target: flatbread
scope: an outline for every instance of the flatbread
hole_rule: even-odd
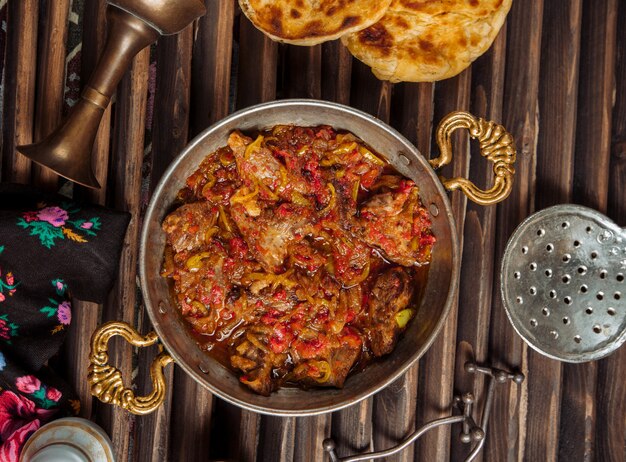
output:
[[[343,35],[361,30],[377,22],[384,14],[392,0],[239,0],[240,7],[244,13],[256,27],[274,40],[295,45],[313,45],[338,38]]]
[[[489,48],[503,25],[513,0],[393,0],[389,8],[380,21],[364,30],[342,37],[342,41],[354,56],[371,67],[374,74],[381,80],[421,82],[442,80],[458,74],[466,68]]]

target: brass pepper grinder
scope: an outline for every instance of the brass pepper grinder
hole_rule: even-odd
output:
[[[51,169],[60,175],[82,185],[93,188],[101,188],[92,170],[92,149],[102,117],[119,82],[137,53],[155,41],[159,35],[169,35],[178,33],[197,18],[207,13],[202,0],[109,0],[107,8],[108,34],[106,44],[97,66],[90,80],[82,92],[81,98],[63,124],[43,140],[34,144],[16,147],[18,151],[35,162]]]

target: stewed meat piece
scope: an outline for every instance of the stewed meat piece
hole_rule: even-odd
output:
[[[342,388],[349,373],[362,355],[362,339],[355,329],[346,327],[328,348],[323,349],[312,358],[307,358],[300,361],[291,374],[291,380],[307,386],[317,386]]]
[[[294,200],[294,192],[298,193],[298,198],[303,199],[304,195],[313,194],[314,190],[304,177],[291,170],[278,159],[263,143],[264,138],[261,134],[254,140],[237,132],[233,132],[229,138],[228,143],[234,154],[238,172],[245,185],[252,189],[258,188],[259,197],[265,200],[276,201],[280,199],[290,201]]]
[[[371,248],[358,239],[353,239],[350,234],[340,229],[337,229],[328,231],[327,236],[330,243],[334,250],[333,255],[333,264],[332,271],[334,278],[346,287],[350,287],[363,281],[368,276],[369,271]]]
[[[295,240],[299,240],[307,233],[306,229],[310,223],[311,210],[288,203],[284,203],[275,209],[258,209],[258,216],[255,209],[251,210],[244,204],[233,204],[231,208],[231,216],[243,238],[246,242],[251,252],[266,271],[273,273],[283,272],[283,264],[288,254],[288,247]]]
[[[396,263],[406,266],[421,265],[429,262],[430,257],[430,251],[435,239],[430,229],[431,223],[428,213],[419,200],[418,189],[412,181],[403,180],[395,190],[378,194],[370,198],[360,209],[360,216],[358,223],[357,233],[366,243],[381,250],[386,258]]]
[[[272,369],[272,362],[268,356],[267,352],[252,343],[248,339],[244,338],[235,349],[236,354],[230,357],[231,366],[240,370],[244,374],[240,379],[243,383],[258,393],[262,395],[268,396],[273,389],[273,384],[271,375]]]
[[[390,353],[395,346],[399,333],[404,330],[408,321],[414,313],[407,309],[413,293],[413,287],[410,276],[404,268],[398,267],[393,267],[381,274],[375,282],[370,292],[368,307],[359,315],[356,325],[362,329],[368,339],[369,347],[375,356],[380,356]]]
[[[284,168],[268,149],[260,145],[261,137],[256,140],[254,140],[237,132],[233,132],[228,139],[228,144],[234,154],[239,175],[243,179],[246,186],[255,186],[259,185],[269,189],[275,193],[285,180],[284,175]]]
[[[210,234],[207,234],[215,224],[217,219],[217,213],[209,202],[194,202],[180,207],[166,217],[162,225],[162,227],[166,234],[167,243],[172,247],[175,252],[188,251],[193,251],[199,249],[210,241]]]

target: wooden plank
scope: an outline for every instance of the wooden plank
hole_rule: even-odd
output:
[[[574,202],[584,201],[586,205],[602,212],[607,211],[612,99],[614,88],[616,21],[618,4],[617,0],[608,0],[600,3],[585,1],[583,15],[585,23],[581,39],[581,54],[586,65],[580,69],[580,90],[579,94],[576,153],[576,168],[574,174]]]
[[[0,0],[0,24],[2,24],[2,33],[0,33],[0,82],[4,83],[6,74],[5,70],[6,54],[6,25],[8,17],[7,10],[8,12],[7,4],[7,0]],[[0,157],[0,167],[1,165],[1,155]],[[1,104],[0,108],[2,108]]]
[[[212,423],[212,427],[210,435],[210,452],[208,455],[211,460],[250,460],[248,456],[250,455],[254,456],[256,450],[258,434],[257,424],[261,421],[256,418],[256,414],[251,414],[255,416],[255,421],[254,426],[243,428],[242,420],[243,418],[241,409],[219,398],[215,398],[213,402],[212,413],[211,417]],[[245,446],[242,452],[241,446]],[[239,435],[237,438],[232,435]]]
[[[190,137],[194,136],[211,124],[226,116],[229,112],[229,95],[231,72],[233,28],[235,7],[235,2],[225,1],[218,2],[206,0],[207,13],[198,20],[197,32],[193,48],[191,91],[193,97],[191,101]]]
[[[541,128],[538,135],[537,154],[535,208],[540,209],[562,202],[571,202],[574,159],[574,149],[576,138],[576,115],[578,83],[578,68],[581,24],[582,2],[571,2],[559,8],[553,3],[547,3],[544,9],[539,96],[539,108],[541,120]],[[555,460],[558,454],[561,399],[567,401],[570,390],[561,386],[563,380],[561,363],[547,358],[533,350],[527,349],[527,357],[529,374],[526,382],[528,403],[534,403],[527,409],[527,428],[524,455],[533,460]],[[562,424],[577,426],[584,432],[585,419],[576,419],[570,423],[565,417]],[[573,459],[582,459],[582,453],[572,448]]]
[[[132,430],[134,429],[136,417],[121,408],[100,402],[94,401],[93,413],[96,423],[101,426],[114,442],[114,453],[116,460],[128,460],[130,456]],[[122,300],[117,295],[121,293],[129,293],[123,280],[119,279],[114,286],[107,302],[103,307],[103,322],[112,321],[124,321],[134,325],[134,307],[128,307],[122,304]],[[127,382],[132,376],[132,348],[118,337],[109,342],[109,362],[117,367]]]
[[[132,216],[126,236],[120,262],[120,279],[125,282],[116,295],[140,332],[147,333],[151,328],[136,322],[137,289],[136,285],[138,249],[140,226],[142,169],[146,115],[150,50],[146,47],[134,60],[131,68],[118,86],[114,132],[114,144],[112,152],[111,164],[113,171],[125,173],[112,176],[109,194],[112,198],[112,204],[116,209],[130,212]],[[135,420],[138,432],[128,435],[131,439],[133,454],[140,456],[140,460],[145,460],[149,455],[154,456],[146,460],[153,460],[156,455],[167,454],[167,419],[163,419],[163,411],[159,409],[156,413]],[[139,393],[149,390],[148,367],[155,354],[155,348],[145,351],[139,353],[137,384]],[[140,431],[147,427],[151,430],[154,425],[154,431]],[[138,452],[135,447],[148,448]],[[171,377],[171,366],[167,374]],[[166,420],[159,429],[158,424]]]
[[[608,357],[598,362],[597,393],[595,398],[596,410],[595,459],[599,461],[622,461],[626,459],[626,390],[620,377],[626,377],[626,348],[622,347]],[[626,34],[621,32],[617,34],[616,65],[616,83],[615,102],[612,115],[612,134],[608,204],[608,215],[622,227],[626,226],[626,169]],[[617,31],[624,31],[626,27],[626,4],[622,2],[618,6],[617,23]],[[626,283],[622,282],[621,290],[623,295],[626,291]]]
[[[187,143],[189,130],[191,66],[193,37],[193,28],[191,24],[178,35],[160,37],[156,48],[157,62],[157,73],[153,128],[152,167],[150,179],[150,188],[154,188],[170,163],[180,152]]]
[[[321,98],[322,87],[327,81],[322,72],[322,45],[312,47],[285,46],[282,63],[284,92],[285,96],[291,98],[310,98],[317,99]],[[324,462],[324,453],[322,449],[322,442],[330,433],[331,420],[329,415],[319,415],[321,416],[305,417],[296,419],[293,429],[294,434],[286,436],[293,439],[295,447],[293,451],[292,460],[303,462]],[[264,429],[271,430],[266,425]]]
[[[235,4],[231,2],[216,2],[206,1],[207,14],[198,20],[194,37],[191,73],[191,84],[190,119],[189,123],[190,137],[194,136],[212,123],[226,116],[229,111],[229,96],[231,69],[233,26]],[[228,457],[230,448],[224,443],[232,440],[226,434],[238,431],[239,419],[234,425],[232,415],[223,414],[220,410],[224,406],[216,405],[210,392],[185,375],[179,372],[176,376],[175,388],[177,392],[177,401],[183,409],[174,414],[172,421],[172,443],[171,458],[182,458],[186,460],[204,460],[210,450],[219,457]],[[215,415],[221,415],[220,424],[215,426],[214,435],[211,429],[211,422]],[[190,422],[187,416],[201,414]]]
[[[507,52],[503,107],[503,124],[514,137],[517,149],[516,178],[511,196],[498,206],[496,228],[495,262],[500,262],[509,237],[517,225],[532,212],[535,182],[536,136],[538,129],[538,93],[543,7],[543,0],[535,0],[529,4],[525,2],[514,2],[507,22]],[[489,435],[485,445],[484,459],[501,462],[523,460],[526,435],[527,390],[525,383],[520,387],[510,384],[503,385],[494,398]],[[520,369],[526,376],[528,372],[525,360],[526,346],[512,328],[503,309],[499,292],[500,288],[496,278],[494,288],[489,347],[489,358],[493,366],[509,369]]]
[[[616,378],[626,376],[626,349],[620,348],[609,357],[599,362],[595,402],[597,408],[596,419],[596,431],[592,449],[596,461],[622,461],[626,459],[626,418],[626,390],[622,381]],[[622,182],[626,181],[626,176],[624,166],[620,165],[620,177]],[[619,213],[622,223],[626,223],[626,215],[623,205]]]
[[[370,398],[332,414],[331,436],[337,444],[337,448],[336,452],[339,457],[345,457],[364,452],[368,452],[373,450],[372,428],[372,421],[373,399]]]
[[[243,462],[253,462],[257,460],[257,450],[259,443],[259,438],[261,418],[259,414],[249,411],[241,410],[240,427],[240,431],[237,438],[238,448],[238,454],[235,460]]]
[[[322,74],[324,78],[322,86],[322,99],[333,101],[343,104],[349,104],[351,83],[352,56],[346,47],[343,46],[339,40],[323,43],[322,46]]]
[[[85,86],[93,73],[105,44],[107,34],[106,27],[106,12],[107,4],[106,0],[92,0],[84,3],[81,62],[81,87]],[[112,105],[108,106],[102,117],[92,151],[92,166],[95,176],[103,187],[99,190],[75,186],[78,195],[97,203],[104,204],[106,200],[106,186],[108,174]]]
[[[542,123],[538,144],[536,208],[541,209],[554,204],[571,202],[574,161],[577,98],[578,94],[578,71],[582,2],[572,2],[563,9],[547,3],[544,13],[544,29],[541,67],[540,108]],[[595,407],[578,404],[585,402],[582,395],[595,392],[595,364],[585,365],[564,366],[531,353],[529,357],[529,365],[528,400],[539,404],[529,407],[528,417],[529,423],[526,453],[536,457],[556,457],[558,443],[558,456],[570,460],[588,458],[586,433],[593,437]],[[543,388],[547,379],[556,384],[548,391]],[[536,435],[549,435],[538,440],[543,444],[530,443]],[[553,431],[560,419],[561,438]],[[563,385],[560,391],[561,368]],[[562,396],[559,404],[559,391]]]
[[[193,461],[206,460],[209,453],[209,448],[211,429],[211,420],[213,404],[213,397],[211,393],[200,385],[182,370],[175,370],[174,393],[170,424],[171,438],[170,460]],[[157,438],[159,428],[154,429]],[[167,431],[168,427],[164,425],[163,431]],[[154,458],[145,460],[158,460]],[[146,447],[142,445],[138,447]]]
[[[235,10],[235,2],[213,2],[206,0],[207,14],[198,20],[193,49],[191,92],[194,96],[191,102],[190,136],[194,136],[209,125],[226,116],[229,112],[230,80],[231,76],[233,27]],[[239,420],[238,411],[230,406],[232,412],[222,410],[227,404],[220,402],[215,403],[211,394],[205,390],[196,390],[204,416],[200,431],[190,430],[195,433],[195,439],[202,441],[190,456],[191,460],[201,460],[211,450],[213,456],[228,458],[237,448],[232,446],[235,440],[227,436],[239,430]],[[173,440],[178,441],[177,434],[188,427],[179,421],[174,427]],[[190,384],[188,379],[185,384],[176,385],[177,391],[185,397]],[[211,421],[217,414],[221,424],[213,426],[215,431],[211,432]],[[190,409],[185,414],[195,411]]]
[[[188,142],[190,110],[191,68],[193,37],[193,26],[189,26],[177,36],[161,38],[157,46],[157,86],[155,99],[151,182],[150,187],[154,188],[168,165],[182,150]],[[174,368],[174,382],[169,384],[172,393],[168,435],[160,435],[158,426],[154,425],[150,436],[161,440],[162,444],[169,447],[169,457],[181,457],[185,460],[195,460],[199,455],[208,451],[212,397],[210,393],[182,370]],[[167,430],[167,423],[164,423],[163,433]],[[148,324],[148,320],[145,316],[143,323]],[[145,447],[145,442],[138,447]]]
[[[112,163],[114,170],[119,173],[113,177],[109,193],[114,209],[129,211],[132,215],[121,254],[119,276],[108,302],[103,307],[103,320],[124,320],[142,331],[142,326],[136,323],[136,281],[138,246],[140,200],[146,112],[147,80],[149,61],[149,49],[144,49],[133,61],[132,67],[123,79],[118,90],[117,105]],[[132,456],[134,432],[132,430],[136,422],[136,417],[121,409],[98,403],[96,415],[100,418],[100,422],[116,443],[116,457],[126,460]],[[112,343],[111,361],[119,367],[127,381],[131,380],[133,356],[132,349],[122,342]],[[146,389],[141,374],[137,380],[140,392]],[[140,365],[149,364],[149,360],[145,359]],[[146,447],[158,447],[158,445],[146,444]]]
[[[63,369],[64,376],[77,394],[81,404],[80,416],[86,418],[94,418],[92,397],[87,379],[87,369],[89,362],[89,340],[98,323],[101,305],[77,300],[72,300],[72,321],[64,344],[59,355],[68,366]]]
[[[41,141],[61,124],[65,82],[66,43],[68,30],[68,20],[70,4],[70,0],[61,0],[53,2],[45,2],[41,11],[43,27],[40,33],[38,53],[37,92],[34,135],[35,141]],[[55,191],[58,183],[58,175],[49,169],[34,163],[33,167],[34,181],[36,185],[42,188]]]
[[[89,359],[89,351],[88,347],[91,334],[97,328],[101,316],[102,306],[94,303],[75,300],[73,304],[73,321],[65,343],[61,350],[61,354],[69,365],[73,362],[80,366],[72,370],[68,370],[70,382],[74,387],[81,402],[81,416],[88,418],[93,418],[93,400],[91,396],[90,387],[86,379],[86,369]],[[84,6],[83,17],[83,39],[81,59],[81,83],[84,85],[96,64],[96,60],[103,46],[106,32],[104,25],[105,0],[87,2]],[[108,164],[109,144],[110,108],[106,110],[94,146],[94,163],[99,164],[103,163],[105,172]],[[106,181],[100,191],[96,191],[75,185],[74,194],[76,198],[82,198],[101,205],[105,205],[106,191]],[[96,174],[99,180],[103,178],[101,174]],[[96,167],[97,172],[103,169]],[[104,158],[104,163],[98,160]]]
[[[245,16],[241,15],[239,25],[239,35],[238,60],[231,65],[237,66],[236,97],[236,105],[238,109],[263,102],[275,99],[276,95],[277,71],[276,73],[278,55],[277,44],[265,36],[250,23]],[[233,448],[228,438],[223,439],[216,451],[230,458],[243,461],[254,461],[261,456],[257,451],[262,439],[261,416],[253,412],[239,409],[232,405],[221,402],[212,416],[214,427],[228,421],[232,426],[236,420],[239,426],[232,431],[239,434],[237,447]],[[292,427],[287,426],[284,431],[288,431]],[[266,437],[271,438],[270,434],[265,434]],[[271,441],[265,443],[272,445]]]
[[[432,83],[420,83],[417,89],[418,111],[419,120],[417,124],[416,145],[422,154],[428,159],[432,158],[432,135],[434,128],[434,93],[435,85]]]
[[[428,159],[430,156],[432,139],[435,83],[424,82],[426,83],[402,83],[395,85],[392,97],[392,106],[394,110],[391,115],[391,119],[392,125],[396,128],[412,143],[416,146],[422,155]]]
[[[374,431],[374,446],[376,450],[386,449],[396,445],[415,429],[416,419],[418,376],[419,367],[417,363],[400,378],[384,390],[377,394],[374,401],[373,419]],[[430,142],[432,131],[434,84],[394,84],[391,106],[401,108],[391,112],[393,125],[398,128],[410,141],[417,143],[421,134],[428,133],[428,141],[421,152],[428,157],[430,152]],[[389,460],[409,461],[414,459],[414,447],[411,446]]]
[[[131,447],[131,434],[135,427],[136,417],[126,411],[111,405],[95,401],[93,409],[93,414],[96,423],[102,427],[115,443],[113,448],[116,460],[129,460]],[[131,359],[131,349],[128,345],[117,339],[115,339],[109,343],[109,355],[110,361],[118,367],[126,381],[132,376]],[[121,316],[115,320],[124,320]],[[115,286],[114,291],[119,290]],[[127,318],[125,321],[130,322]]]
[[[397,380],[375,395],[373,406],[373,440],[374,450],[384,450],[398,444],[415,430],[418,380],[418,365],[416,364]],[[414,460],[414,447],[410,446],[399,454],[387,458],[388,461],[408,462]]]
[[[613,79],[615,66],[616,20],[618,5],[616,1],[608,1],[596,8],[590,2],[585,2],[583,16],[584,23],[581,54],[583,60],[588,60],[589,65],[581,68],[579,99],[578,131],[574,193],[576,200],[606,213],[608,202],[608,189],[611,135],[611,116],[610,109],[614,96],[615,83]],[[589,162],[589,152],[593,152],[594,162]]]
[[[418,399],[421,405],[417,412],[419,425],[438,418],[450,415],[453,401],[453,382],[455,362],[455,348],[457,329],[458,294],[447,320],[437,338],[419,364],[419,372]],[[470,99],[471,69],[467,69],[456,77],[436,83],[435,92],[435,103],[434,120],[438,124],[449,112],[469,109]],[[434,460],[449,459],[451,427],[443,427],[426,434],[416,445],[417,458],[421,460]],[[441,174],[445,177],[469,177],[469,138],[466,131],[460,131],[454,134],[453,149],[453,159],[450,165],[443,168]],[[456,221],[456,231],[459,238],[459,251],[463,250],[463,226],[467,201],[463,194],[458,193],[451,195],[452,212]]]
[[[470,201],[467,207],[464,230],[464,242],[461,273],[464,277],[460,280],[459,296],[463,303],[458,312],[456,362],[454,385],[456,393],[474,392],[479,410],[484,403],[485,382],[464,371],[464,364],[469,361],[485,364],[488,360],[488,337],[491,312],[494,272],[494,255],[496,212],[496,206],[481,206]],[[504,27],[494,42],[490,50],[472,65],[472,99],[470,111],[474,115],[501,123],[506,47],[506,27]],[[493,165],[480,156],[475,142],[471,144],[470,179],[484,189],[493,183]],[[453,429],[451,447],[451,460],[463,460],[469,453],[470,447],[460,443]],[[476,460],[482,460],[481,453]]]
[[[37,52],[37,24],[39,13],[39,2],[35,0],[10,0],[7,5],[7,34],[5,76],[6,74],[3,103],[2,132],[2,145],[0,149],[2,153],[2,180],[23,183],[29,183],[31,174],[31,161],[16,151],[15,146],[33,143],[33,128],[35,105],[35,95]]]
[[[352,68],[352,76],[350,105],[374,116],[385,122],[389,123],[390,119],[391,96],[393,85],[387,81],[380,81],[375,77],[367,66],[358,60],[354,60]]]
[[[577,131],[574,195],[577,203],[597,208],[606,214],[608,204],[610,151],[611,147],[611,116],[610,107],[613,101],[616,42],[616,33],[618,1],[608,0],[600,4],[584,2],[581,48],[581,61],[588,63],[580,69],[579,99]],[[564,366],[562,415],[560,432],[564,436],[559,447],[559,457],[566,458],[591,459],[594,454],[597,421],[595,399],[597,391],[598,362]],[[594,190],[580,185],[583,177],[599,190]],[[595,163],[586,160],[590,152],[594,153]]]
[[[81,63],[81,81],[83,85],[86,84],[97,64],[101,52],[104,47],[106,39],[106,14],[107,4],[106,0],[90,0],[84,2],[84,8],[82,16],[82,36],[83,40],[82,44]]]
[[[286,98],[308,98],[319,99],[321,96],[321,91],[322,81],[321,77],[322,57],[322,44],[312,47],[292,46],[286,45],[284,49],[282,65],[283,81],[284,89],[283,93]]]
[[[596,434],[596,427],[598,423],[595,399],[597,390],[597,363],[589,363],[585,364],[563,364],[563,379],[558,448],[558,460],[593,460]],[[540,414],[545,415],[545,410]],[[550,364],[554,366],[554,361]]]
[[[544,10],[539,97],[539,107],[542,129],[539,133],[537,151],[537,188],[542,190],[536,194],[535,208],[539,210],[558,203],[571,202],[572,196],[572,185],[574,148],[576,143],[576,118],[578,87],[578,76],[582,7],[582,0],[578,0],[562,5],[547,3]]]
[[[277,44],[257,30],[243,14],[240,21],[238,74],[237,79],[237,108],[243,108],[251,105],[273,100],[276,96],[277,68],[277,56],[278,51]]]
[[[295,447],[293,457],[294,462],[327,462],[327,455],[322,449],[322,441],[330,436],[331,419],[329,415],[325,414],[323,415],[297,418],[295,432]]]
[[[261,417],[261,438],[259,442],[258,455],[257,460],[260,462],[289,462],[294,459],[295,427],[296,419],[292,417],[278,417],[265,415]]]

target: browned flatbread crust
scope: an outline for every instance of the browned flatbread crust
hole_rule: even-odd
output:
[[[345,34],[359,31],[377,22],[384,14],[392,0],[239,0],[240,7],[244,13],[256,27],[274,40],[295,45],[313,45],[338,38]]]
[[[394,82],[403,81],[420,82],[442,80],[456,75],[465,69],[489,48],[503,25],[513,0],[393,0],[389,8],[380,21],[364,30],[342,37],[342,41],[355,57],[372,67],[373,73],[380,79]]]

